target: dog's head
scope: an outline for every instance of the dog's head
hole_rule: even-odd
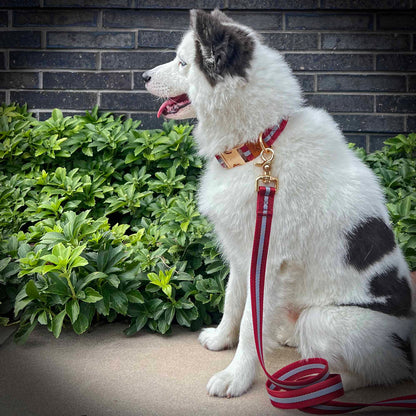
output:
[[[292,114],[299,109],[303,101],[299,85],[281,54],[265,45],[260,35],[250,28],[233,20],[218,10],[209,13],[201,10],[192,10],[190,14],[191,20],[190,30],[186,33],[177,49],[177,54],[173,61],[150,70],[143,74],[147,90],[154,95],[167,99],[159,109],[158,115],[173,119],[198,118],[199,122],[195,131],[196,136],[203,130],[209,130],[211,137],[199,142],[201,153],[211,153],[215,147],[230,148],[236,145],[233,140],[239,141],[246,137],[257,137],[260,132]],[[215,130],[216,137],[212,136]]]
[[[147,90],[154,95],[167,99],[159,109],[158,116],[162,115],[167,118],[180,119],[196,117],[195,110],[192,105],[192,98],[198,94],[198,88],[205,88],[198,75],[202,74],[207,88],[213,88],[228,77],[245,79],[252,58],[254,46],[253,32],[243,26],[239,25],[218,10],[208,13],[201,10],[191,10],[191,29],[186,33],[177,49],[175,60],[145,72],[143,76]]]

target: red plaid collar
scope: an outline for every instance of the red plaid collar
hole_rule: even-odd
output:
[[[215,156],[221,166],[227,169],[233,168],[237,166],[240,166],[258,157],[262,151],[259,141],[255,142],[248,142],[242,145],[216,155]],[[283,131],[288,121],[284,118],[280,123],[264,131],[261,136],[266,147],[271,147]]]

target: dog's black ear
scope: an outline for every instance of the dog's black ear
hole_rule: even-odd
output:
[[[201,10],[191,10],[191,26],[195,34],[196,44],[196,61],[202,71],[213,86],[227,75],[245,77],[247,68],[249,67],[254,47],[254,41],[247,32],[232,23],[234,22],[221,12],[217,10],[210,14]]]
[[[235,23],[234,20],[229,17],[218,9],[214,9],[211,13],[212,16],[222,22],[227,23]]]

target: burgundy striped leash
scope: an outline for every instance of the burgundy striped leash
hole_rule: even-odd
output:
[[[266,265],[273,212],[274,197],[278,186],[278,180],[269,176],[271,157],[268,161],[264,158],[263,169],[265,164],[269,163],[268,169],[264,176],[259,177],[256,186],[258,191],[256,224],[252,256],[250,280],[252,314],[255,342],[259,361],[267,377],[266,387],[273,406],[282,409],[297,409],[306,413],[317,414],[335,414],[351,412],[368,406],[399,407],[416,409],[416,395],[410,395],[372,403],[353,403],[341,402],[333,400],[344,394],[341,378],[339,374],[330,374],[326,360],[318,358],[297,361],[281,369],[272,375],[267,372],[264,361],[262,336],[263,322],[263,302]],[[259,186],[260,180],[268,186],[273,181],[277,187],[265,186]]]

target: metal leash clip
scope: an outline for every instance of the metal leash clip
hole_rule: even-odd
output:
[[[274,158],[274,150],[271,148],[265,146],[263,140],[262,133],[259,134],[258,141],[262,150],[260,154],[262,161],[255,163],[255,165],[263,168],[263,175],[257,177],[256,182],[256,191],[258,192],[260,184],[261,183],[268,185],[272,183],[277,191],[278,190],[279,182],[277,178],[271,176],[271,169]]]

